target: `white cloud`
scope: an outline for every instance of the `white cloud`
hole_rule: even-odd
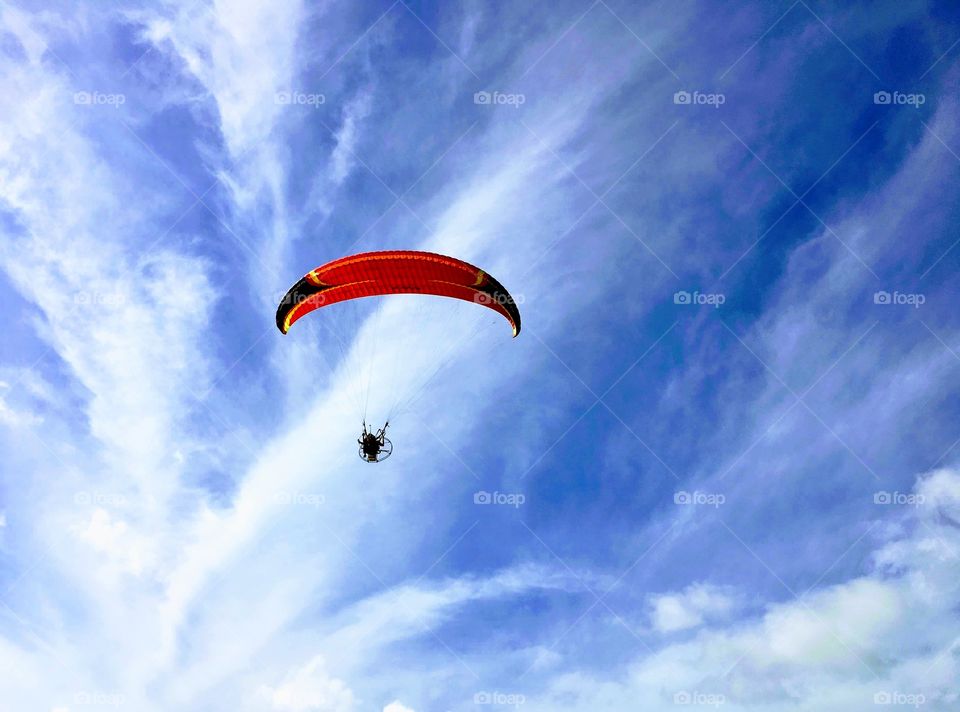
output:
[[[693,640],[670,644],[636,660],[623,677],[603,678],[582,673],[561,673],[551,680],[547,694],[526,705],[535,710],[627,709],[631,700],[644,699],[647,710],[674,710],[673,694],[694,693],[721,695],[726,709],[796,710],[846,709],[865,712],[875,709],[874,695],[890,691],[924,696],[927,709],[948,710],[959,701],[954,682],[960,674],[960,660],[954,652],[960,636],[960,625],[954,613],[960,599],[960,473],[943,469],[920,479],[915,491],[927,498],[925,505],[912,512],[911,533],[878,549],[875,572],[793,599],[768,604],[765,614],[703,629]],[[696,618],[696,605],[678,604],[681,614],[668,613],[666,623],[688,623]],[[688,601],[689,589],[671,597],[671,601]],[[692,595],[703,603],[715,596]]]
[[[44,410],[62,411],[64,394],[56,392],[36,369],[0,367],[0,422],[11,427],[29,427],[42,424],[46,418],[40,413]]]
[[[343,121],[336,133],[336,145],[331,158],[331,180],[336,184],[341,184],[357,162],[354,156],[359,133],[359,124],[369,115],[372,95],[369,91],[358,95],[345,108]]]
[[[88,522],[82,526],[74,526],[73,531],[79,539],[87,543],[95,550],[114,562],[123,570],[135,575],[140,575],[151,560],[148,540],[137,531],[132,529],[127,522],[116,518],[108,511],[98,507],[93,511]]]
[[[0,423],[12,427],[27,427],[41,424],[44,419],[40,416],[25,410],[16,410],[9,405],[1,396],[0,399]]]
[[[209,316],[207,306],[217,298],[211,289],[205,261],[174,254],[158,245],[149,254],[142,251],[143,234],[161,235],[171,222],[169,198],[153,192],[149,178],[135,188],[128,177],[102,158],[80,128],[85,118],[100,126],[73,103],[70,83],[37,59],[35,63],[7,66],[3,74],[11,92],[3,97],[2,128],[11,144],[0,154],[1,198],[23,228],[22,234],[2,242],[0,263],[24,296],[44,314],[37,332],[61,357],[84,395],[89,431],[106,447],[102,455],[113,472],[118,472],[160,503],[176,490],[176,477],[157,475],[158,465],[165,461],[170,440],[189,437],[179,415],[206,380],[206,361],[201,337]],[[146,176],[155,169],[154,158],[147,156]]]
[[[221,130],[231,153],[237,156],[269,139],[278,113],[285,107],[275,100],[277,93],[297,88],[292,85],[296,69],[297,31],[303,21],[303,3],[296,0],[285,0],[265,5],[253,3],[238,4],[221,1],[209,5],[168,5],[171,14],[161,14],[154,11],[131,13],[130,18],[144,24],[143,37],[161,51],[167,50],[182,61],[188,71],[209,93],[216,103]]]
[[[729,615],[736,607],[736,600],[729,591],[709,584],[694,584],[677,594],[668,594],[653,596],[651,602],[651,616],[653,625],[656,630],[666,633],[678,631],[700,626],[706,619],[723,618]]]
[[[395,701],[390,703],[383,708],[383,712],[415,712],[413,709],[405,706],[398,701]]]
[[[261,692],[268,701],[272,709],[284,712],[352,712],[355,708],[355,700],[352,692],[343,681],[330,676],[325,671],[325,663],[322,657],[317,656],[298,670],[294,671],[277,688],[265,687]]]

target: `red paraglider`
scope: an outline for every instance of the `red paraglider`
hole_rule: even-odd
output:
[[[499,282],[480,268],[452,257],[421,251],[383,251],[359,254],[338,259],[310,271],[289,290],[279,305],[276,315],[276,326],[285,335],[294,323],[311,312],[336,303],[367,297],[401,294],[420,294],[447,297],[478,304],[501,314],[511,325],[514,337],[519,334],[521,320],[515,300]],[[379,430],[368,430],[364,404],[363,431],[358,441],[360,458],[369,463],[381,462],[393,452],[393,446],[385,434],[389,421]]]
[[[357,298],[395,294],[421,294],[448,297],[477,303],[498,312],[508,320],[516,337],[520,330],[520,315],[514,299],[498,281],[481,269],[458,259],[434,253],[415,251],[382,251],[357,254],[330,262],[309,272],[288,291],[278,308],[276,322],[280,331],[286,334],[294,323],[308,313],[325,306]]]

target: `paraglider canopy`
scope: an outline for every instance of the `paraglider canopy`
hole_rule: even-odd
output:
[[[276,317],[277,328],[285,334],[296,321],[312,311],[335,303],[358,298],[394,294],[421,294],[447,297],[474,302],[498,312],[508,320],[516,337],[520,330],[520,315],[514,299],[499,282],[480,268],[455,258],[428,252],[399,250],[364,253],[346,257],[330,262],[309,272],[289,290],[279,305]]]

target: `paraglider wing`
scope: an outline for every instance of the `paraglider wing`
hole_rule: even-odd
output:
[[[312,311],[338,302],[365,297],[395,294],[422,294],[448,297],[476,303],[498,312],[508,320],[516,337],[520,330],[520,315],[514,299],[499,282],[481,269],[455,258],[428,252],[410,251],[382,251],[365,253],[342,258],[312,270],[289,290],[279,306],[276,317],[277,326],[284,335],[296,321]]]

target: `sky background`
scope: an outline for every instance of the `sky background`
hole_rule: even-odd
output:
[[[960,265],[960,9],[948,1],[367,2],[13,2],[0,4],[0,710],[56,712],[96,709],[378,712],[668,710],[956,710],[960,705],[960,322],[956,276]],[[282,337],[273,323],[278,299],[307,270],[346,254],[375,249],[437,250],[483,266],[518,298],[524,323],[518,339],[493,312],[446,300],[400,297],[317,311]],[[390,427],[394,456],[374,467],[356,457],[362,400],[372,421],[403,402]]]

